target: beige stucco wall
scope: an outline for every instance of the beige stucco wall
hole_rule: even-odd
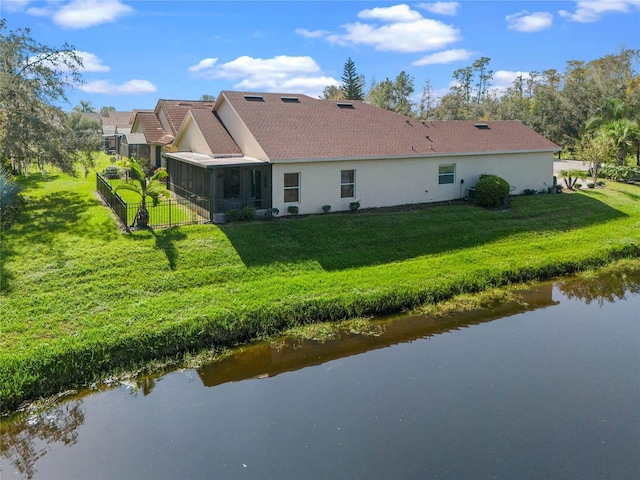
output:
[[[209,155],[213,154],[209,146],[197,125],[193,120],[191,113],[188,113],[183,123],[179,137],[173,144],[177,151],[185,152],[194,152]]]
[[[161,107],[157,115],[157,116],[161,124],[161,125],[165,132],[172,133],[171,125],[167,117],[165,110]]]
[[[553,183],[553,152],[537,153],[521,153],[400,159],[302,162],[298,163],[274,163],[273,168],[273,206],[279,209],[281,215],[287,215],[288,204],[284,204],[284,173],[300,173],[300,202],[296,203],[300,214],[321,213],[321,207],[326,204],[331,205],[331,211],[349,211],[349,203],[359,200],[362,208],[381,207],[452,200],[465,197],[467,188],[475,185],[481,173],[496,174],[507,180],[514,188],[512,194],[520,194],[526,189],[544,190]],[[356,170],[356,185],[355,198],[341,199],[340,194],[341,170]],[[455,165],[455,180],[453,184],[438,185],[439,165]]]

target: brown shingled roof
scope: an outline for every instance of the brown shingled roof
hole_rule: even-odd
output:
[[[156,114],[158,114],[161,108],[165,111],[172,130],[171,132],[165,132],[168,134],[176,135],[188,111],[194,109],[205,109],[212,110],[213,106],[213,102],[181,100],[170,100],[162,99],[158,101],[155,110]]]
[[[303,95],[264,93],[249,93],[225,91],[221,95],[228,100],[259,143],[271,161],[301,159],[357,158],[500,152],[555,151],[561,148],[518,121],[473,122],[469,121],[419,121],[357,101],[340,101],[316,99]]]
[[[229,134],[216,114],[209,110],[195,109],[190,111],[194,121],[200,130],[209,147],[214,155],[242,155],[241,150]]]
[[[174,137],[171,135],[167,135],[156,115],[154,111],[145,112],[137,112],[138,123],[148,143],[153,144],[165,145],[171,143]]]

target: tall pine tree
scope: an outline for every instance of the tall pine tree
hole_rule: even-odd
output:
[[[348,59],[344,66],[341,89],[344,100],[364,100],[364,78],[362,75],[358,75],[356,71],[355,64],[351,58]]]

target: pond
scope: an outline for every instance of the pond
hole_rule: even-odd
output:
[[[453,314],[445,317],[401,316],[372,322],[374,335],[346,334],[322,342],[290,338],[247,346],[220,361],[197,369],[179,371],[97,391],[82,392],[62,399],[49,411],[19,414],[2,422],[1,479],[26,478],[182,478],[312,479],[343,478],[640,478],[640,273],[621,273],[592,280],[568,280],[540,284],[521,292],[520,301],[501,304],[492,309]]]

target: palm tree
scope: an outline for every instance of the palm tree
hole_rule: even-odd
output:
[[[640,140],[640,125],[636,121],[625,118],[613,121],[606,124],[601,127],[601,131],[616,153],[617,165],[624,165],[624,160],[630,148],[637,144]]]
[[[141,164],[133,158],[128,163],[131,178],[137,183],[125,183],[117,185],[114,191],[123,190],[127,190],[135,192],[140,195],[142,200],[133,224],[137,224],[138,228],[145,228],[148,226],[149,214],[146,204],[147,197],[151,197],[153,206],[157,206],[160,202],[160,195],[166,198],[170,198],[170,192],[161,180],[169,175],[164,168],[157,169],[150,178],[146,177]]]
[[[626,118],[628,118],[629,110],[628,105],[623,100],[616,98],[609,98],[604,101],[602,106],[597,109],[597,114],[586,120],[585,127],[588,130],[595,130],[603,126],[608,123]]]

